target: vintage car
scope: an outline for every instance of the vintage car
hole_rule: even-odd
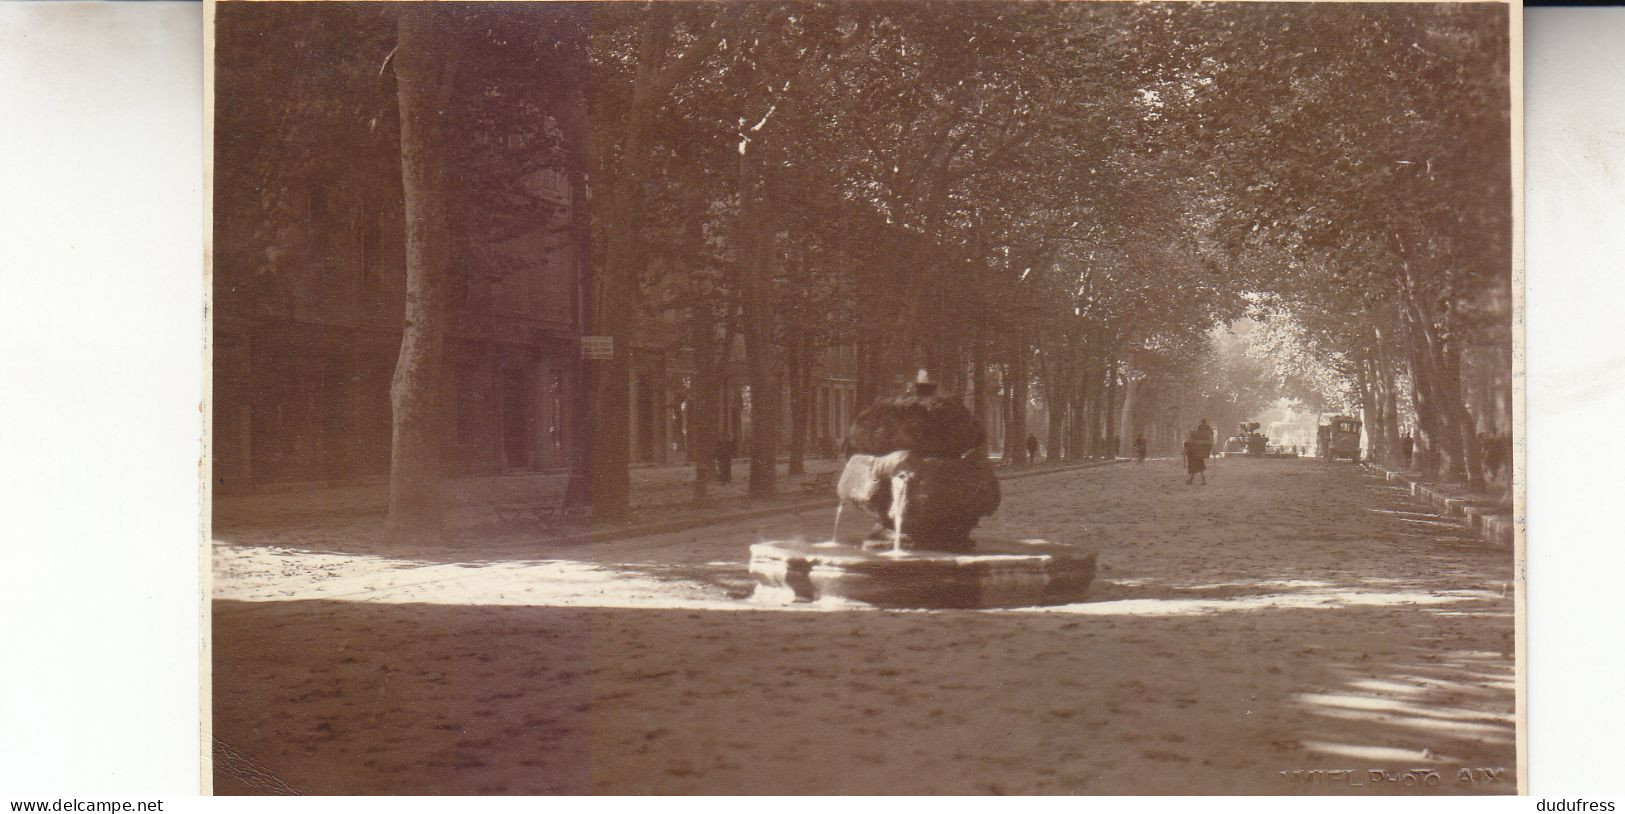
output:
[[[1327,424],[1320,425],[1317,429],[1317,436],[1319,456],[1324,460],[1332,461],[1342,457],[1358,463],[1361,457],[1360,441],[1362,422],[1350,416],[1338,415],[1330,418]]]
[[[1258,432],[1261,426],[1260,422],[1249,421],[1240,423],[1237,434],[1227,439],[1224,449],[1226,456],[1244,454],[1254,456],[1263,456],[1267,449],[1268,437]]]

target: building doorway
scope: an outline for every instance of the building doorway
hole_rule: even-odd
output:
[[[356,434],[358,474],[373,475],[389,472],[393,431],[391,395],[392,380],[395,363],[394,354],[385,352],[364,352],[359,357],[359,375],[358,412]]]
[[[656,422],[662,420],[656,406],[653,389],[647,374],[638,374],[635,380],[636,424],[637,461],[648,463],[655,461],[655,432]]]
[[[502,445],[504,470],[528,470],[533,468],[534,413],[532,407],[530,375],[524,368],[505,368],[502,373]]]
[[[354,435],[353,421],[355,412],[354,397],[355,374],[348,354],[334,347],[320,358],[320,386],[318,398],[319,424],[317,433],[319,466],[322,477],[326,479],[340,479],[351,475],[351,453]]]

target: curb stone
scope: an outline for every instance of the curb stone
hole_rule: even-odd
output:
[[[1494,499],[1471,493],[1459,487],[1450,487],[1425,482],[1405,473],[1389,470],[1368,460],[1364,465],[1376,472],[1384,474],[1386,481],[1403,484],[1411,494],[1449,518],[1460,519],[1470,528],[1476,530],[1484,543],[1497,547],[1512,548],[1515,540],[1513,517],[1510,509]]]

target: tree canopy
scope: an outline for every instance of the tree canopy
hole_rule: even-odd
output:
[[[594,370],[593,509],[611,518],[626,510],[628,347],[664,323],[669,346],[717,357],[737,337],[744,343],[754,408],[751,492],[772,494],[776,455],[806,432],[777,426],[782,392],[796,410],[809,353],[835,346],[854,346],[860,402],[924,366],[987,418],[1000,409],[1020,435],[1030,409],[1048,416],[1050,457],[1102,454],[1115,438],[1190,419],[1204,400],[1261,386],[1319,407],[1367,411],[1374,452],[1389,455],[1413,422],[1427,468],[1478,481],[1477,434],[1511,420],[1501,347],[1510,345],[1511,176],[1508,8],[1500,3],[1282,4],[816,2],[473,5],[440,16],[434,46],[455,57],[452,208],[458,250],[499,274],[512,235],[550,216],[532,181],[540,172],[565,172],[589,190],[590,333],[617,337],[614,359]],[[401,147],[387,67],[400,59],[391,6],[366,6],[278,29],[274,12],[226,11],[240,49],[290,48],[311,55],[292,83],[223,65],[222,86],[267,104],[227,106],[220,152],[245,167],[225,191],[265,217],[255,244],[271,262],[299,263],[298,219],[278,214],[287,189],[338,180],[399,197],[399,178],[346,155],[388,156]],[[1220,370],[1214,329],[1251,316],[1254,370]]]

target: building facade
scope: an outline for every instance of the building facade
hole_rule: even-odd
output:
[[[214,417],[213,450],[215,488],[226,491],[287,482],[342,481],[388,474],[392,431],[391,383],[401,343],[405,293],[403,220],[399,206],[369,206],[360,195],[338,188],[319,188],[304,194],[294,221],[333,225],[308,235],[305,255],[276,264],[266,263],[252,223],[225,213],[218,219],[214,276]],[[579,444],[583,255],[579,242],[541,225],[502,247],[506,261],[500,273],[470,256],[456,256],[449,293],[451,321],[444,352],[444,406],[449,411],[446,462],[448,475],[498,474],[566,468]],[[535,184],[568,210],[575,206],[573,187],[562,173],[542,173]]]
[[[712,459],[712,450],[694,450],[689,442],[694,419],[694,399],[698,376],[691,352],[683,347],[634,346],[632,362],[630,444],[632,462],[646,464],[680,464]],[[814,353],[808,392],[806,454],[813,457],[835,455],[855,413],[856,382],[852,347],[842,346]],[[740,455],[745,455],[753,416],[752,401],[742,346],[737,344],[726,365],[717,403],[721,406],[720,438],[734,437]],[[791,406],[789,384],[781,384],[781,453],[787,451],[791,442]]]

